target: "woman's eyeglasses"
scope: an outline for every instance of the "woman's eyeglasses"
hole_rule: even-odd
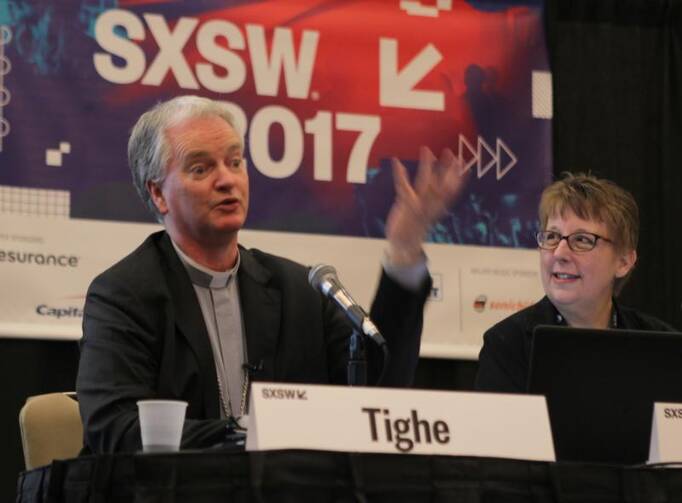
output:
[[[612,242],[611,240],[593,233],[585,232],[578,232],[563,236],[559,232],[553,231],[540,231],[536,233],[536,239],[539,247],[548,250],[553,250],[557,248],[562,240],[566,239],[569,247],[572,251],[579,252],[584,252],[593,250],[600,239],[607,242]]]

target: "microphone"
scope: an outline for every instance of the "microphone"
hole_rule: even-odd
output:
[[[380,346],[385,346],[386,342],[375,325],[364,310],[351,296],[341,283],[337,275],[335,268],[329,265],[319,264],[310,269],[308,276],[308,280],[311,286],[336,303],[344,312],[355,328],[361,333],[367,336]]]

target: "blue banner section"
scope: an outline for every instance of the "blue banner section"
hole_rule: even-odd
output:
[[[132,187],[126,156],[127,136],[137,117],[154,103],[181,94],[197,94],[230,102],[244,132],[250,169],[251,205],[246,226],[251,229],[383,238],[384,220],[394,196],[389,159],[399,156],[413,172],[420,144],[437,152],[450,147],[471,175],[465,193],[429,235],[432,242],[533,248],[538,198],[551,176],[551,114],[541,104],[551,102],[541,6],[537,1],[489,2],[277,0],[245,1],[205,0],[198,2],[145,0],[87,1],[4,0],[0,7],[0,186],[68,192],[68,214],[71,218],[136,222],[153,221]],[[30,206],[10,203],[0,190],[0,212],[30,212]]]

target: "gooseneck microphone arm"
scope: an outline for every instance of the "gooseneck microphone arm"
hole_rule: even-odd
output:
[[[357,377],[360,373],[357,368],[364,368],[359,362],[364,359],[364,343],[357,335],[361,334],[369,338],[381,348],[383,353],[383,362],[381,372],[376,384],[381,383],[387,369],[390,356],[386,342],[376,326],[365,311],[351,296],[341,283],[333,266],[319,264],[310,269],[308,280],[311,286],[336,303],[345,314],[353,326],[354,332],[349,345],[349,363],[348,376],[350,385],[364,384],[363,379]]]

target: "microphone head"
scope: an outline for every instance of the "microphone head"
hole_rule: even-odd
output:
[[[336,280],[337,276],[335,268],[329,265],[322,264],[318,264],[310,269],[308,276],[308,280],[310,285],[317,290],[321,290],[321,285],[324,281],[328,279],[332,280]]]

